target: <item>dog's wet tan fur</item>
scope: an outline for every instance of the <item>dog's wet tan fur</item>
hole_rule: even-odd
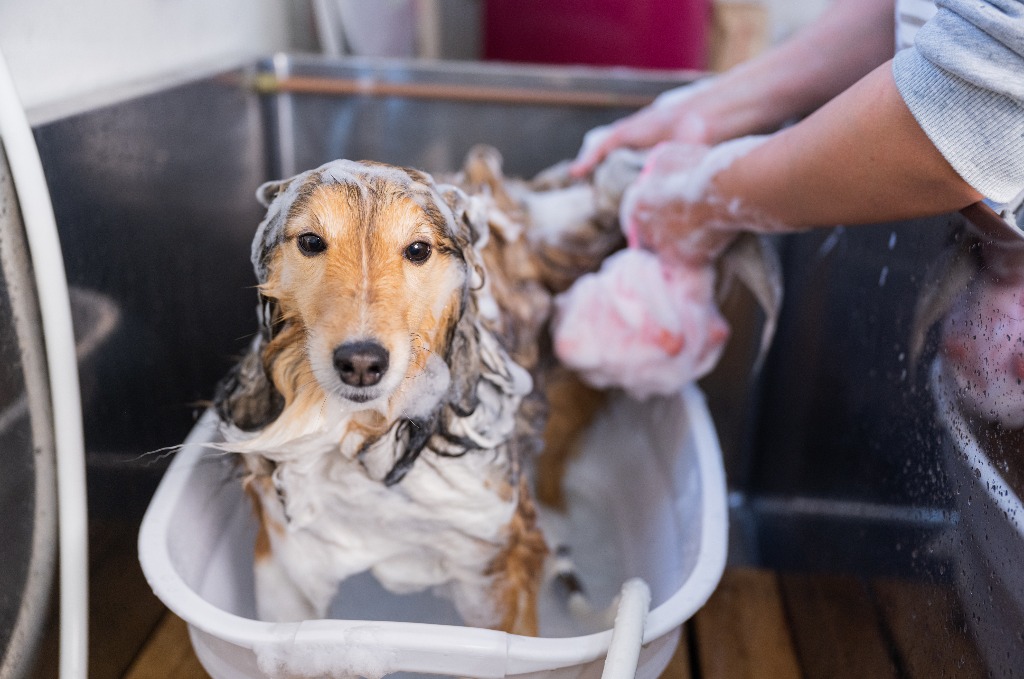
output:
[[[453,259],[454,243],[445,232],[443,218],[436,210],[423,209],[397,187],[379,181],[364,187],[309,181],[302,191],[305,198],[295,204],[287,222],[284,244],[278,248],[270,267],[270,279],[260,288],[264,295],[277,300],[285,330],[271,341],[264,355],[274,381],[288,404],[306,390],[314,401],[322,396],[305,356],[304,338],[312,334],[323,338],[323,345],[331,348],[349,340],[376,339],[394,355],[404,345],[410,347],[409,371],[421,370],[427,351],[444,352],[452,320],[459,310],[458,289],[462,279]],[[317,234],[328,245],[324,252],[312,257],[302,255],[294,240],[304,233]],[[433,247],[431,258],[419,265],[402,258],[403,250],[414,241],[425,241]]]

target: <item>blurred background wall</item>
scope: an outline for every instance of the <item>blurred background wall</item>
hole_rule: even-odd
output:
[[[313,48],[309,3],[301,0],[64,0],[0,1],[0,45],[9,63],[23,106],[34,111],[54,111],[65,102],[140,86],[149,88],[184,71],[199,68],[217,69],[280,50]]]
[[[68,114],[67,102],[95,104],[124,97],[126,91],[157,87],[183,72],[206,68],[211,72],[278,51],[355,53],[454,59],[509,58],[508,51],[495,50],[487,28],[487,17],[504,17],[506,43],[530,30],[529,8],[549,10],[561,4],[563,17],[586,16],[588,4],[573,0],[548,0],[538,3],[501,0],[216,0],[6,0],[0,3],[0,44],[10,64],[22,102],[36,121]],[[678,8],[664,0],[606,0],[608,16],[676,11],[687,21],[706,23],[688,34],[700,36],[700,57],[689,55],[687,63],[658,63],[663,67],[725,68],[788,36],[815,17],[831,0],[678,0]],[[368,25],[395,32],[390,41],[374,40]],[[527,50],[517,58],[544,62],[544,54]],[[405,21],[380,23],[383,16],[405,17]],[[578,32],[580,24],[570,21],[565,30]],[[575,61],[593,63],[585,51]],[[532,30],[550,30],[534,21]],[[560,60],[574,61],[571,52]]]

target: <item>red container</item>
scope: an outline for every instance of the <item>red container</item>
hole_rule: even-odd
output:
[[[704,69],[707,64],[707,44],[711,15],[711,0],[484,0],[484,54],[486,59],[508,61],[559,64],[619,65],[645,68],[670,69]]]

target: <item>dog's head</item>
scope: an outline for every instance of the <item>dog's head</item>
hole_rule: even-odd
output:
[[[486,223],[471,219],[468,198],[456,187],[435,184],[429,174],[373,163],[341,160],[281,182],[265,183],[257,194],[269,210],[254,239],[252,256],[264,304],[265,339],[264,362],[275,386],[289,403],[309,391],[318,402],[326,395],[359,407],[382,409],[391,398],[429,371],[431,357],[447,358],[458,323],[470,302],[470,290],[480,274],[474,244],[482,238]]]
[[[268,210],[253,242],[252,259],[259,282],[261,329],[252,349],[219,386],[214,405],[226,426],[251,433],[231,442],[232,451],[267,453],[295,440],[303,443],[292,451],[335,445],[346,430],[345,413],[367,412],[357,426],[364,428],[359,456],[365,467],[388,484],[398,483],[425,448],[447,457],[507,444],[515,434],[520,402],[533,388],[530,374],[512,360],[491,328],[500,312],[486,282],[481,250],[488,239],[487,202],[468,197],[457,187],[437,184],[425,173],[368,162],[336,161],[287,180],[263,185],[257,194]]]

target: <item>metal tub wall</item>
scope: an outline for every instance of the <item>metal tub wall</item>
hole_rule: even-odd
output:
[[[238,79],[214,78],[178,87],[34,127],[54,206],[70,289],[106,301],[116,320],[104,338],[80,363],[91,509],[122,515],[141,515],[163,467],[160,450],[179,443],[193,422],[193,416],[250,331],[253,300],[246,245],[261,214],[252,190],[266,175],[262,129],[257,96],[237,86]],[[84,330],[78,323],[75,337],[80,340]]]
[[[732,557],[785,571],[853,574],[865,582],[899,579],[928,583],[937,597],[960,600],[941,631],[917,623],[911,652],[923,653],[950,634],[970,640],[991,677],[1017,677],[1024,666],[1024,595],[1021,590],[1020,561],[1024,548],[1024,507],[1019,499],[1024,458],[1022,431],[1007,430],[967,411],[964,387],[932,380],[932,363],[958,359],[955,353],[940,352],[943,319],[930,329],[917,325],[918,302],[943,288],[951,273],[947,268],[937,282],[930,280],[929,269],[945,258],[941,251],[971,243],[959,214],[915,221],[831,230],[786,238],[782,245],[786,298],[774,344],[750,399],[750,408],[743,422],[745,437],[729,470],[732,493]],[[990,341],[1002,342],[1004,335],[991,336],[999,314],[1014,314],[1011,308],[993,312],[974,301],[967,312],[977,337],[989,332]],[[1013,380],[1008,367],[986,359],[988,375],[974,374],[980,383],[999,378]],[[934,298],[961,305],[963,289],[948,289]],[[969,451],[963,444],[972,431],[984,431],[983,444]],[[955,427],[945,420],[943,408],[965,411]],[[926,337],[920,357],[912,354],[913,337]],[[951,405],[941,405],[942,389],[956,391]],[[958,676],[958,667],[944,667],[944,676]],[[1006,334],[1005,342],[1021,342]],[[974,279],[987,280],[980,270]]]
[[[397,62],[353,59],[338,63],[315,58],[282,57],[265,63],[254,84],[267,95],[263,99],[273,174],[287,176],[337,158],[364,159],[415,167],[430,172],[449,172],[459,169],[467,151],[476,144],[491,144],[503,153],[505,174],[527,178],[559,161],[574,157],[586,131],[626,115],[664,90],[691,80],[695,75],[685,73],[665,74],[579,68],[519,67],[465,63]]]
[[[457,170],[466,151],[477,143],[490,143],[503,150],[509,174],[527,176],[574,154],[587,130],[620,117],[666,88],[685,81],[685,74],[658,76],[586,70],[372,61],[326,61],[315,58],[280,57],[239,70],[179,85],[102,108],[36,125],[34,129],[53,199],[70,286],[110,305],[117,322],[80,365],[92,511],[140,516],[167,462],[167,447],[180,443],[222,376],[245,347],[255,328],[255,281],[249,261],[250,241],[263,212],[253,195],[259,184],[342,157],[379,160],[438,172]],[[322,92],[325,82],[401,87],[396,94]],[[305,77],[307,93],[280,91],[287,77]],[[509,94],[533,92],[539,104],[509,104]],[[584,104],[575,103],[581,89],[595,94]]]
[[[787,238],[782,245],[786,298],[773,347],[759,380],[744,452],[731,471],[737,520],[735,536],[755,559],[779,568],[830,569],[877,575],[934,575],[947,567],[950,555],[939,539],[953,517],[953,490],[946,479],[941,430],[935,419],[935,405],[927,384],[927,366],[913,364],[909,345],[913,329],[915,305],[924,288],[925,273],[959,218],[940,218],[849,229],[842,227]]]

